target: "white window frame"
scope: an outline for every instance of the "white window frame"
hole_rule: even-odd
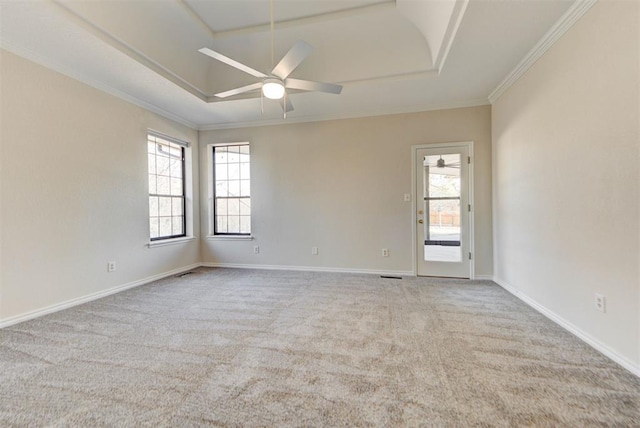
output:
[[[151,241],[149,233],[149,241],[147,245],[150,248],[183,243],[195,240],[194,229],[193,182],[193,156],[191,143],[148,128],[146,134],[145,149],[149,135],[169,141],[180,146],[184,147],[184,178],[185,232],[185,236],[174,238],[159,239]],[[149,220],[150,216],[148,202],[147,203],[147,227],[149,227]],[[147,201],[149,194],[149,185],[147,180]],[[147,167],[147,178],[148,176],[148,165]]]

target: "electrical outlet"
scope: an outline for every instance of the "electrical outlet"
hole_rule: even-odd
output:
[[[411,200],[411,195],[409,193],[405,193],[404,196],[404,202],[410,202]]]
[[[311,251],[312,255],[318,255],[318,247],[312,247]]]
[[[606,311],[606,303],[605,296],[601,294],[596,293],[595,296],[595,308],[599,311],[605,313]]]
[[[260,252],[260,247],[256,245],[256,246],[253,247],[253,250],[254,254],[259,254]]]
[[[383,248],[381,252],[382,252],[382,256],[384,257],[388,257],[389,255],[389,250],[387,248]]]
[[[108,272],[112,272],[116,270],[116,262],[114,261],[109,261],[107,264],[107,268]]]

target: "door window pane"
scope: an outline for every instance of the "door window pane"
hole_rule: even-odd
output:
[[[447,155],[429,156],[424,157],[424,247],[424,261],[453,262],[462,262],[461,241],[461,180],[460,171],[461,154],[448,154]]]

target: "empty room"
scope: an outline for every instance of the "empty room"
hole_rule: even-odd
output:
[[[0,427],[79,426],[640,426],[640,1],[625,0],[0,0]]]

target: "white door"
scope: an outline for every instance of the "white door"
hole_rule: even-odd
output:
[[[471,269],[470,234],[470,212],[471,208],[469,200],[470,176],[470,164],[469,144],[462,145],[415,149],[416,192],[417,248],[417,275],[424,276],[470,278]]]

